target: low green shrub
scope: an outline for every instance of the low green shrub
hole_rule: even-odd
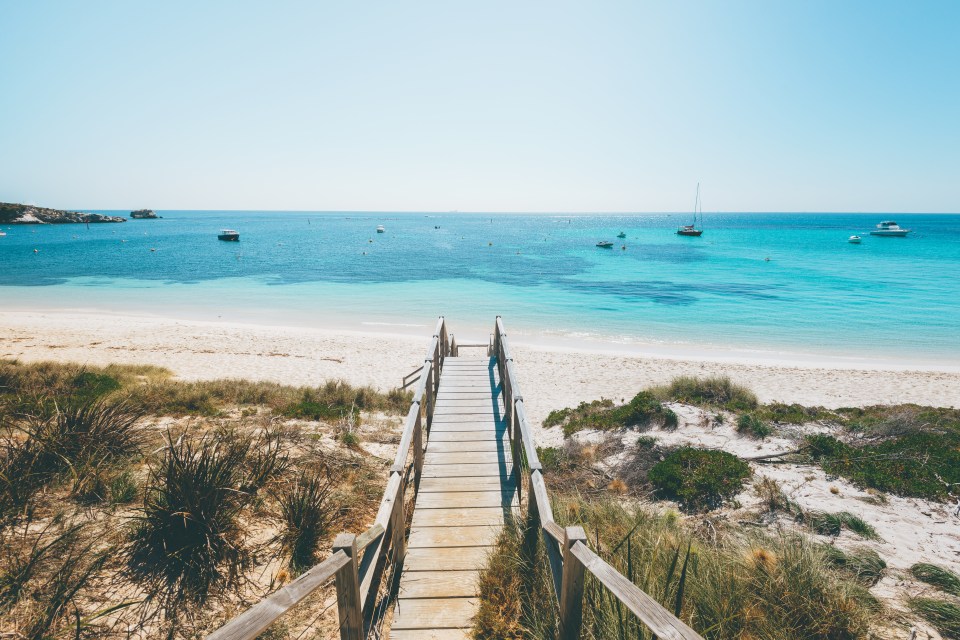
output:
[[[736,428],[737,432],[748,437],[759,439],[763,439],[772,434],[773,430],[769,425],[762,420],[749,413],[745,413],[739,417]]]
[[[686,510],[692,512],[717,508],[735,496],[742,490],[744,483],[752,474],[749,464],[729,453],[722,451],[683,447],[672,452],[650,470],[648,477],[659,497],[677,501]]]
[[[600,430],[609,430],[627,427],[657,425],[667,428],[675,428],[677,424],[677,415],[671,410],[663,406],[657,398],[650,393],[645,391],[639,393],[624,405],[615,405],[611,400],[603,399],[588,403],[582,402],[575,408],[567,408],[551,412],[544,422],[544,427],[562,426],[566,436],[585,429]]]
[[[807,437],[806,442],[811,455],[827,473],[839,475],[859,485],[903,496],[942,500],[949,498],[946,484],[960,483],[960,432],[945,431],[941,433],[927,432],[915,432],[860,446],[852,446],[831,436],[820,434]]]
[[[938,588],[942,591],[949,594],[960,597],[960,576],[948,570],[933,564],[927,563],[916,563],[909,569],[915,578]]]
[[[803,424],[814,421],[835,418],[835,414],[822,407],[808,407],[797,404],[770,403],[761,406],[756,412],[757,417],[765,421],[790,424]]]

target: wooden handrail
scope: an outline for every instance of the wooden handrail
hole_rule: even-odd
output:
[[[516,473],[520,471],[520,451],[525,455],[529,482],[527,513],[544,543],[560,612],[559,637],[563,640],[574,640],[580,637],[582,622],[583,585],[585,572],[591,574],[660,639],[703,640],[697,633],[589,549],[586,537],[580,527],[562,528],[555,522],[536,447],[525,413],[524,403],[506,333],[501,317],[497,315],[492,342],[492,355],[496,357],[502,386]]]
[[[397,453],[373,525],[358,536],[343,533],[335,539],[331,556],[313,567],[294,580],[232,619],[208,636],[208,640],[252,640],[304,599],[332,579],[336,581],[341,640],[359,640],[365,637],[370,627],[381,580],[388,566],[402,563],[406,542],[405,493],[414,478],[413,487],[416,492],[424,460],[424,449],[439,386],[440,375],[445,358],[451,354],[445,319],[441,316],[438,320],[421,368],[404,377],[404,387],[408,386],[407,378],[420,374],[406,418]],[[406,462],[413,448],[413,463]]]

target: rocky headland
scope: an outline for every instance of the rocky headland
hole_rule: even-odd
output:
[[[126,222],[125,218],[117,216],[109,216],[101,214],[76,212],[46,208],[14,203],[0,203],[0,224],[47,224]]]
[[[130,216],[131,219],[153,219],[160,218],[153,210],[147,209],[140,209],[142,210],[131,211]]]

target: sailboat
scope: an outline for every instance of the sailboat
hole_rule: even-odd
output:
[[[698,237],[702,235],[703,231],[704,230],[696,228],[697,216],[698,210],[701,217],[701,225],[702,223],[702,203],[700,199],[700,185],[698,182],[697,187],[694,211],[693,223],[689,225],[682,225],[677,229],[676,234],[682,236],[687,236]]]

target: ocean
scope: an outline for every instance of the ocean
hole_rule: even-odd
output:
[[[703,237],[686,239],[673,233],[678,225],[689,222],[689,214],[557,215],[203,211],[156,211],[163,219],[133,220],[120,224],[4,226],[0,244],[0,301],[6,310],[74,310],[275,325],[307,326],[426,335],[439,315],[445,315],[462,340],[486,339],[496,315],[502,315],[512,336],[530,341],[668,354],[730,354],[737,358],[821,359],[955,365],[960,363],[960,215],[888,214],[706,214]],[[906,239],[868,236],[875,223],[891,218],[913,231]],[[242,235],[238,243],[217,241],[220,228],[234,228]],[[851,233],[864,237],[860,246],[846,242]],[[598,240],[614,241],[613,249],[596,248]],[[114,216],[129,212],[96,211]]]

